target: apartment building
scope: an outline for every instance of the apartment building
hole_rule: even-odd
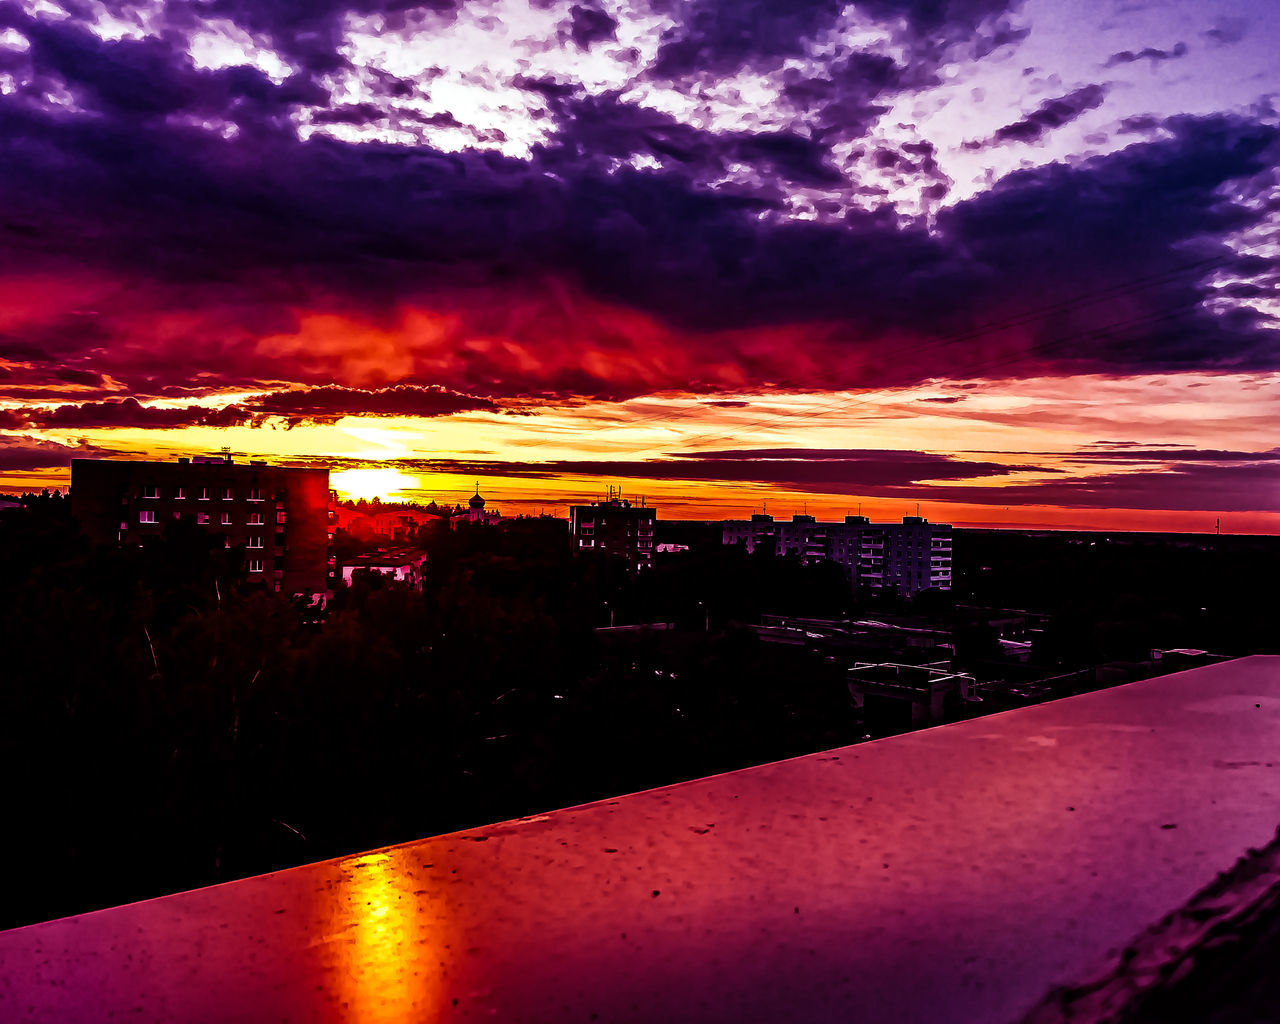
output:
[[[904,516],[901,523],[876,524],[863,516],[846,516],[842,522],[821,522],[806,514],[794,515],[790,521],[777,522],[768,514],[755,514],[748,520],[728,520],[722,524],[722,543],[744,545],[750,553],[761,547],[780,555],[795,554],[805,561],[830,560],[843,566],[855,588],[893,589],[907,597],[927,588],[950,590],[952,575],[952,527],[948,524],[934,524],[919,516]]]
[[[108,459],[72,459],[71,510],[83,533],[99,543],[142,544],[159,535],[169,522],[182,519],[222,537],[226,546],[245,548],[245,576],[286,594],[319,595],[328,590],[328,469],[271,466],[259,461],[237,464],[229,454],[180,458],[175,462]]]
[[[611,489],[608,498],[604,501],[570,507],[569,514],[571,544],[575,555],[591,553],[621,558],[625,560],[632,571],[652,566],[654,550],[654,527],[657,509],[643,505],[636,506]]]

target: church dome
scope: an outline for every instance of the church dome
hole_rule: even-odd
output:
[[[477,488],[476,494],[470,498],[468,503],[470,508],[475,509],[482,509],[485,505],[485,500],[480,495]]]

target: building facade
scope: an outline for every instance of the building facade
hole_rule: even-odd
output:
[[[632,571],[651,567],[653,563],[656,509],[642,505],[636,506],[612,492],[607,500],[586,505],[571,506],[569,511],[570,535],[574,555],[595,553],[624,559]]]
[[[327,469],[278,467],[261,462],[237,463],[228,454],[165,462],[104,459],[72,459],[71,510],[83,533],[99,543],[140,544],[161,534],[166,524],[182,519],[223,538],[226,547],[244,547],[246,578],[287,594],[319,595],[327,592],[329,577],[328,554],[329,487]]]
[[[804,561],[831,560],[843,566],[854,588],[889,589],[908,597],[926,589],[950,590],[952,574],[952,527],[948,524],[934,524],[919,516],[904,516],[901,523],[877,524],[862,516],[846,516],[842,522],[820,522],[810,515],[796,515],[788,522],[776,522],[772,516],[757,513],[748,520],[731,520],[723,522],[722,539],[723,544],[743,544],[750,553],[761,547],[780,555],[795,554]]]

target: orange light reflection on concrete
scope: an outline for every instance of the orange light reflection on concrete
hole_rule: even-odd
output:
[[[334,980],[333,1002],[336,1018],[365,1022],[433,1021],[441,1015],[445,989],[448,923],[442,891],[414,877],[416,866],[407,848],[397,848],[368,854],[340,863],[341,877],[336,893],[324,897],[332,920],[327,934],[313,945],[322,947],[321,958]]]

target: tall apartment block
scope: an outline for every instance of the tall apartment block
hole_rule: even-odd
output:
[[[612,490],[607,500],[586,505],[571,506],[569,512],[571,543],[575,554],[596,553],[624,558],[632,571],[652,566],[654,549],[654,526],[656,519],[656,508],[643,506],[635,506]]]
[[[246,577],[287,594],[321,595],[328,589],[328,469],[275,467],[262,462],[236,463],[228,454],[165,462],[104,459],[72,459],[71,510],[83,533],[99,543],[139,544],[159,535],[169,521],[184,519],[219,536],[229,547],[244,546]]]
[[[893,589],[907,597],[928,588],[950,590],[952,574],[952,527],[948,524],[934,524],[919,516],[904,516],[901,523],[875,524],[863,516],[846,516],[842,522],[820,522],[808,515],[795,515],[790,522],[776,522],[771,515],[756,514],[749,520],[728,520],[722,524],[722,541],[726,544],[744,544],[750,553],[762,546],[780,555],[795,554],[805,561],[826,559],[844,566],[854,588]]]

